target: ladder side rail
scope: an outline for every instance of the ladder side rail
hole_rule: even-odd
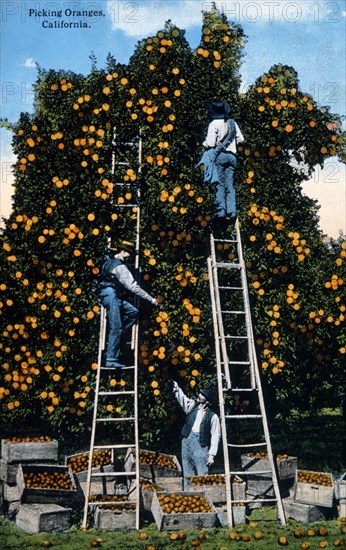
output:
[[[135,432],[135,460],[136,468],[135,472],[136,498],[136,529],[139,530],[140,524],[140,471],[139,448],[139,437],[138,420],[139,416],[138,397],[138,364],[139,332],[139,323],[137,322],[133,328],[132,336],[134,344],[133,350],[134,354],[134,402]],[[136,208],[136,254],[135,265],[136,273],[139,274],[140,225],[140,217],[141,213],[140,206],[140,186],[137,184],[137,202],[138,206]],[[142,140],[141,133],[140,131],[138,149],[138,174],[141,175],[142,163]]]
[[[266,443],[268,457],[272,472],[272,477],[274,492],[277,502],[278,511],[280,520],[283,525],[287,524],[286,523],[286,518],[285,513],[282,502],[277,473],[276,466],[273,455],[268,424],[262,388],[256,353],[254,348],[254,369],[258,390],[258,398],[262,414],[264,434]]]
[[[101,305],[100,328],[98,359],[96,378],[95,392],[93,416],[91,437],[90,441],[90,445],[88,466],[86,488],[85,502],[82,526],[83,530],[87,528],[88,511],[90,495],[91,483],[92,465],[94,450],[96,430],[96,421],[98,410],[98,401],[101,369],[102,353],[105,347],[106,327],[106,309]]]
[[[211,249],[211,255],[212,267],[211,272],[213,285],[213,289],[215,300],[215,304],[218,326],[218,332],[219,336],[222,355],[224,367],[224,373],[226,377],[227,387],[230,388],[232,384],[231,381],[229,367],[229,359],[227,351],[226,343],[223,324],[222,315],[222,309],[221,304],[218,277],[216,264],[215,242],[212,233],[210,239]]]
[[[215,294],[215,290],[213,278],[213,273],[212,258],[208,257],[208,269],[210,288],[214,334],[215,342],[215,348],[217,371],[217,376],[218,392],[220,412],[221,428],[223,451],[225,475],[225,482],[227,509],[227,519],[228,523],[232,528],[233,524],[232,502],[231,489],[231,482],[229,473],[230,469],[228,448],[227,439],[227,433],[224,402],[224,394],[222,385],[221,368],[220,340],[219,335],[219,326],[217,316]]]
[[[273,486],[275,495],[277,501],[278,511],[281,523],[284,525],[286,522],[285,514],[282,502],[275,464],[272,450],[268,424],[261,381],[260,377],[254,338],[253,328],[250,305],[248,285],[244,258],[243,253],[239,223],[237,219],[236,224],[236,228],[238,243],[239,262],[241,266],[241,272],[243,288],[245,310],[246,322],[248,334],[248,345],[250,364],[251,387],[258,389],[258,397],[262,418],[264,434],[269,462],[271,466]]]

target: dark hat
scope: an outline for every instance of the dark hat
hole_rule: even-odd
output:
[[[112,252],[116,252],[122,250],[124,250],[128,252],[133,252],[135,247],[133,242],[122,240],[123,241],[119,241],[115,246],[116,247],[111,247],[110,250]]]
[[[211,101],[207,106],[207,111],[209,116],[214,119],[222,119],[228,117],[228,116],[230,112],[230,106],[227,102],[223,101]]]
[[[216,392],[213,388],[204,388],[198,391],[206,398],[208,402],[213,403],[214,403],[217,401],[217,397]]]

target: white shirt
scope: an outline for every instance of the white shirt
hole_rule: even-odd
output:
[[[227,122],[222,119],[213,119],[209,125],[206,138],[202,145],[206,148],[214,147],[219,145],[227,135],[229,131],[229,127]],[[226,149],[226,150],[236,154],[236,144],[244,141],[244,137],[237,123],[235,122],[236,135],[235,138]]]
[[[220,424],[220,420],[216,413],[214,413],[211,419],[211,440],[208,455],[216,456],[221,435]],[[177,383],[174,381],[173,391],[178,402],[182,409],[187,414],[192,410],[196,403],[195,399],[188,398],[183,392]],[[200,425],[202,421],[206,411],[206,409],[199,408],[192,429],[193,432],[199,433]]]
[[[135,280],[132,274],[125,264],[121,264],[113,269],[111,273],[115,275],[121,284],[129,291],[137,295],[141,298],[147,300],[155,305],[157,304],[156,300],[145,291],[141,288]]]

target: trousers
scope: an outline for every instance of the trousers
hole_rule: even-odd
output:
[[[100,290],[100,300],[101,304],[106,310],[107,321],[106,342],[106,363],[119,362],[120,348],[120,341],[123,332],[130,328],[136,323],[138,316],[138,309],[130,303],[117,297],[115,290],[111,287],[106,287]]]
[[[236,156],[229,152],[220,152],[215,161],[215,166],[217,170],[219,182],[216,184],[215,197],[215,217],[230,217],[235,216],[237,212],[236,203],[236,193],[234,185],[234,173],[237,163]]]
[[[182,456],[183,480],[184,490],[189,490],[191,487],[188,481],[188,476],[201,475],[206,475],[208,472],[207,460],[208,456],[208,446],[202,447],[199,438],[199,434],[191,431],[187,438],[183,438],[181,452]]]

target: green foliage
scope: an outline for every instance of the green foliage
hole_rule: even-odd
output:
[[[168,22],[162,31],[139,42],[127,66],[119,64],[109,55],[106,70],[97,69],[95,62],[88,77],[60,71],[38,71],[34,115],[23,114],[13,128],[13,148],[18,160],[14,166],[15,188],[12,213],[1,236],[0,300],[1,414],[11,429],[19,420],[27,425],[33,414],[59,433],[68,422],[71,430],[82,432],[89,423],[98,343],[99,307],[95,289],[99,268],[109,239],[132,238],[136,205],[132,206],[138,183],[141,190],[141,283],[152,295],[160,296],[162,310],[144,309],[140,326],[140,396],[143,443],[163,448],[168,437],[181,422],[164,382],[172,373],[189,394],[215,376],[214,351],[206,261],[209,251],[209,226],[214,195],[195,166],[201,155],[207,122],[205,106],[212,99],[228,100],[247,140],[239,150],[237,184],[242,234],[248,268],[257,345],[273,413],[316,409],[327,399],[338,401],[338,389],[342,384],[342,359],[345,352],[344,298],[342,292],[345,279],[345,242],[326,246],[317,227],[317,204],[302,195],[301,183],[316,164],[331,156],[342,155],[343,140],[337,119],[299,90],[298,76],[292,67],[275,66],[257,80],[245,95],[239,97],[239,71],[245,38],[241,29],[213,10],[204,14],[201,43],[193,52],[180,29]],[[113,141],[136,141],[141,134],[143,163],[139,170],[135,150],[128,154],[118,146],[113,159]],[[112,161],[127,161],[127,166],[116,164],[112,174]],[[300,398],[308,386],[308,398]]]

